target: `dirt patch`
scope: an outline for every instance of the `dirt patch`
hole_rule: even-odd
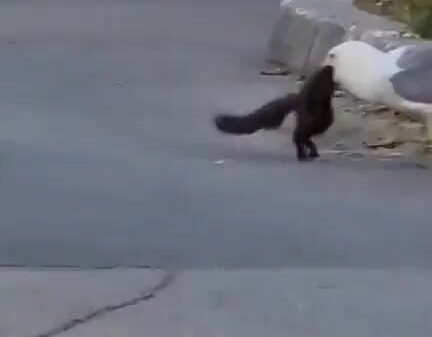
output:
[[[432,168],[432,148],[428,141],[426,126],[421,123],[411,120],[396,112],[383,106],[374,105],[354,99],[344,92],[339,92],[334,100],[335,116],[335,122],[328,132],[317,139],[321,153],[332,156],[343,157],[350,160],[358,161],[370,158],[382,161],[399,160],[409,161],[424,166]],[[292,121],[288,121],[280,131],[292,133]]]
[[[329,145],[333,148],[337,148],[344,144],[344,147],[353,150],[349,152],[360,152],[367,156],[372,156],[380,160],[401,159],[412,160],[426,165],[432,167],[432,157],[430,153],[426,127],[422,123],[408,119],[395,111],[382,106],[377,106],[362,102],[356,102],[346,96],[335,99],[336,117],[335,127],[328,136]]]

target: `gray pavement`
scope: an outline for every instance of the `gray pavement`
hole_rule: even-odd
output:
[[[162,337],[170,336],[189,337],[258,337],[265,336],[280,337],[293,335],[303,337],[363,337],[367,336],[394,337],[430,337],[432,330],[432,293],[430,289],[432,278],[430,271],[410,270],[317,268],[311,269],[291,268],[287,270],[243,270],[183,271],[171,278],[159,288],[164,275],[158,271],[120,269],[99,271],[0,270],[0,336],[11,337],[137,337],[141,336]]]
[[[199,336],[332,336],[431,336],[431,303],[432,225],[429,202],[431,193],[430,172],[397,162],[343,161],[328,153],[315,163],[298,163],[288,134],[262,133],[249,137],[226,137],[215,132],[209,119],[220,110],[241,114],[296,86],[291,79],[259,76],[270,31],[279,10],[279,1],[247,0],[134,0],[122,1],[84,0],[23,1],[1,1],[0,12],[0,264],[33,267],[0,269],[0,337]],[[163,273],[154,267],[183,270],[164,289],[157,288]],[[150,266],[154,269],[84,270],[104,266]],[[43,266],[79,267],[75,269],[38,269]]]
[[[120,304],[129,299],[133,299],[150,290],[159,283],[163,275],[162,271],[132,270],[125,269],[107,270],[91,270],[83,271],[59,269],[55,270],[39,270],[27,268],[20,269],[0,268],[0,337],[31,337],[46,333],[59,333],[67,327],[75,319],[83,318],[96,311],[114,304]],[[101,313],[101,317],[110,317],[108,309]]]
[[[430,174],[421,170],[373,165],[342,164],[330,157],[320,162],[303,164],[296,162],[290,137],[274,133],[262,133],[249,137],[228,137],[216,133],[210,121],[211,116],[220,111],[243,113],[295,86],[285,78],[260,77],[259,72],[272,24],[278,12],[278,1],[196,1],[190,0],[108,1],[23,1],[3,3],[0,8],[0,185],[0,261],[2,265],[63,266],[159,266],[194,267],[345,266],[349,267],[432,266],[430,195]],[[225,159],[223,166],[213,163]]]

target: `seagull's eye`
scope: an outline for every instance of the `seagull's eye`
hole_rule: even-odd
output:
[[[329,57],[330,59],[334,59],[335,57],[335,53],[331,52],[333,53],[329,53]]]

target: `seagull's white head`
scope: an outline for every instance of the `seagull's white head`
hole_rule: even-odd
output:
[[[364,42],[351,40],[342,43],[334,47],[327,53],[322,65],[330,65],[334,67],[334,81],[343,88],[358,98],[371,101],[376,101],[379,97],[379,92],[376,87],[382,79],[379,65],[382,60],[384,53],[372,46]]]

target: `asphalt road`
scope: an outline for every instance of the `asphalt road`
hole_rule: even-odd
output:
[[[259,70],[274,18],[278,10],[278,1],[258,0],[69,0],[3,1],[0,7],[0,264],[84,266],[127,265],[162,266],[168,264],[190,268],[215,267],[347,266],[352,267],[431,267],[432,261],[431,172],[378,165],[343,164],[330,157],[314,163],[297,163],[290,139],[275,133],[262,133],[248,137],[229,137],[216,133],[209,120],[219,111],[245,112],[292,87],[286,78],[260,78]]]

